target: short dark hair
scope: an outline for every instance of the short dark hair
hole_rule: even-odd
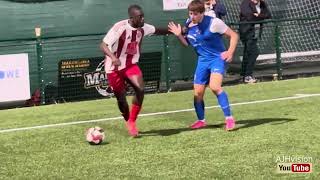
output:
[[[205,11],[205,9],[204,4],[202,0],[194,0],[190,2],[188,6],[188,10],[191,11],[199,12],[200,13],[204,13]]]
[[[128,8],[128,15],[131,16],[133,10],[138,10],[142,11],[142,9],[139,5],[133,4],[134,5],[130,5]]]

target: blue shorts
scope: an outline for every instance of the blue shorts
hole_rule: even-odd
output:
[[[215,58],[208,60],[209,59],[200,58],[199,57],[198,62],[194,76],[194,84],[206,85],[209,84],[210,76],[213,73],[218,73],[222,75],[224,75],[225,71],[226,61],[220,58]]]

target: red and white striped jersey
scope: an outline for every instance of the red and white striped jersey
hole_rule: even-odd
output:
[[[149,24],[144,23],[144,26],[141,28],[134,28],[129,24],[128,20],[123,20],[117,23],[111,28],[103,39],[103,42],[107,44],[112,53],[114,53],[116,57],[118,57],[122,64],[116,68],[112,64],[111,57],[106,56],[105,61],[105,72],[110,73],[114,70],[120,70],[132,64],[136,64],[139,60],[141,49],[141,43],[144,36],[150,35],[155,33],[155,27]]]

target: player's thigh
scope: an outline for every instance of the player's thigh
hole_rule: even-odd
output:
[[[115,71],[111,73],[108,73],[107,76],[108,82],[116,96],[119,96],[125,94],[126,89],[125,88],[125,81],[123,76],[120,71]]]
[[[220,90],[222,85],[223,77],[223,75],[219,73],[211,73],[210,78],[209,86],[211,90],[216,91]]]
[[[125,76],[128,81],[128,83],[130,83],[134,88],[135,89],[139,88],[137,89],[143,90],[144,88],[144,83],[142,73],[138,65],[135,64],[135,65],[130,66],[125,72]]]
[[[210,72],[211,72],[210,76],[210,80],[209,85],[210,89],[214,90],[215,91],[220,89],[222,84],[223,78],[223,74],[224,76],[225,70],[226,62],[220,58],[218,58],[213,61],[210,66]]]
[[[201,85],[207,85],[209,83],[210,77],[210,69],[208,67],[210,64],[207,62],[198,62],[195,72],[194,77],[194,84]]]

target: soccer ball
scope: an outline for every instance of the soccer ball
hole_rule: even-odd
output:
[[[105,138],[104,130],[101,128],[97,126],[92,128],[87,129],[86,134],[86,139],[89,144],[94,145],[98,145],[102,143]]]

